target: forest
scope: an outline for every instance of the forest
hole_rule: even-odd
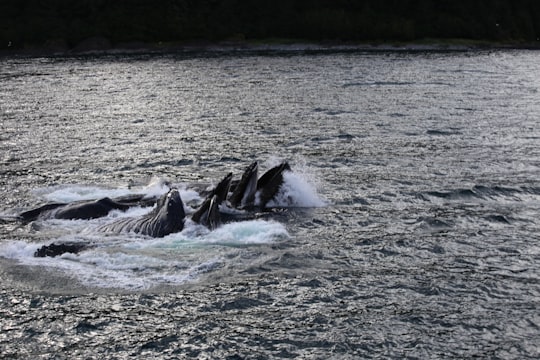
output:
[[[365,43],[411,42],[431,39],[438,41],[457,39],[538,46],[540,37],[540,1],[536,0],[438,0],[261,0],[255,1],[241,0],[1,0],[0,5],[0,50],[34,48],[57,46],[72,49],[85,40],[95,38],[105,39],[112,46],[130,43],[181,43],[200,42],[216,43],[227,41],[251,42],[276,40],[291,41]]]

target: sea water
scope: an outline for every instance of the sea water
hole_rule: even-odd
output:
[[[27,225],[5,220],[0,225],[0,353],[7,358],[125,358],[129,357],[198,358],[538,358],[540,338],[540,220],[540,63],[535,51],[385,52],[296,50],[292,51],[183,53],[32,58],[4,58],[0,60],[0,172],[1,214],[3,219],[48,202],[64,202],[144,193],[154,197],[177,185],[188,211],[203,199],[195,189],[212,187],[230,171],[238,178],[251,161],[258,160],[262,171],[286,159],[293,168],[273,205],[279,208],[251,219],[226,223],[213,232],[187,220],[185,230],[156,240],[132,234],[109,235],[96,232],[97,226],[122,216],[141,216],[152,209],[137,207],[96,220],[40,220]],[[92,243],[88,250],[55,258],[33,258],[34,251],[42,245],[62,241]]]

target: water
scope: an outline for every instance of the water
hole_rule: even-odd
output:
[[[255,220],[227,224],[213,233],[189,223],[183,232],[160,239],[146,239],[132,235],[104,236],[93,229],[114,217],[140,215],[148,209],[136,208],[93,221],[41,221],[24,227],[10,222],[0,224],[0,352],[4,358],[125,358],[129,357],[270,358],[538,358],[540,354],[540,181],[540,64],[536,51],[435,52],[286,52],[265,53],[215,53],[58,58],[0,59],[1,166],[0,186],[3,218],[49,201],[66,201],[138,193],[159,194],[166,191],[166,182],[178,185],[187,204],[201,199],[188,186],[218,182],[229,170],[239,175],[252,160],[260,160],[264,169],[288,159],[293,169],[276,204],[286,209]],[[99,246],[85,252],[47,260],[31,257],[40,245],[62,240],[91,242]]]

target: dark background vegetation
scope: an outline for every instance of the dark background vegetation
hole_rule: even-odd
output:
[[[99,42],[104,46],[119,46],[138,43],[173,43],[272,40],[270,39],[342,42],[381,42],[458,39],[506,43],[540,43],[540,1],[535,0],[358,0],[124,0],[0,0],[0,49],[14,49],[50,47],[76,48],[89,39]]]

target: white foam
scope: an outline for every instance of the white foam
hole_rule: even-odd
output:
[[[140,191],[135,190],[134,193],[140,193],[144,194],[148,197],[158,197],[165,193],[169,191],[170,188],[167,180],[162,178],[155,177],[151,179],[148,185],[139,190]]]
[[[144,290],[160,285],[178,285],[194,279],[197,273],[191,269],[198,268],[199,264],[190,266],[179,261],[173,261],[142,254],[129,254],[121,252],[107,252],[101,249],[83,251],[79,255],[65,254],[55,259],[54,263],[48,263],[52,267],[61,269],[72,275],[84,285],[102,288],[121,288],[129,290]]]
[[[35,243],[29,243],[22,241],[9,241],[0,245],[0,257],[11,259],[20,259],[24,258],[33,257],[34,252],[41,246]]]
[[[227,224],[213,231],[202,237],[201,242],[213,243],[232,246],[241,245],[254,245],[270,243],[283,239],[287,239],[289,235],[284,226],[278,222],[259,220],[253,220],[251,221],[245,221]]]
[[[195,201],[199,202],[203,200],[202,199],[198,192],[196,190],[187,188],[186,184],[178,187],[178,189],[180,193],[181,198],[184,204],[186,204]]]
[[[34,266],[40,266],[61,272],[79,281],[82,285],[101,288],[117,288],[129,290],[143,290],[162,285],[177,285],[196,280],[199,275],[212,270],[219,266],[221,262],[220,258],[214,254],[207,254],[203,256],[181,260],[182,256],[175,257],[165,256],[159,257],[160,252],[147,251],[141,252],[130,252],[121,246],[107,247],[97,247],[83,251],[78,254],[66,253],[56,257],[47,257],[37,258],[33,256],[34,252],[44,244],[34,243],[30,244],[23,241],[12,241],[0,245],[0,256],[16,260],[23,265]]]
[[[80,233],[68,234],[43,243],[28,243],[24,241],[12,241],[0,244],[0,256],[16,260],[25,265],[41,266],[62,272],[69,277],[73,277],[83,285],[102,288],[120,288],[130,290],[142,290],[162,285],[177,285],[196,280],[200,275],[220,267],[223,262],[227,261],[224,254],[238,247],[253,246],[270,243],[288,238],[289,236],[284,226],[278,222],[257,220],[226,224],[212,232],[202,226],[187,220],[185,230],[162,238],[150,238],[134,234],[125,234],[110,236],[90,232],[84,235]],[[67,253],[57,257],[36,258],[32,255],[40,246],[52,243],[79,242],[89,243],[94,246],[77,254]]]
[[[75,185],[61,185],[52,187],[36,189],[33,193],[40,197],[41,197],[50,202],[60,202],[64,203],[83,200],[97,199],[97,198],[121,196],[127,195],[130,193],[128,189],[108,189],[95,186]]]
[[[291,171],[285,171],[283,174],[284,182],[275,198],[270,201],[266,206],[273,207],[323,207],[327,205],[327,203],[319,194],[317,190],[317,186],[313,180],[314,178],[311,174],[303,172]]]
[[[161,178],[154,178],[148,185],[138,188],[121,187],[117,188],[109,188],[90,185],[82,185],[78,184],[70,185],[58,185],[50,187],[40,188],[33,191],[36,196],[41,197],[50,202],[60,202],[65,203],[77,201],[97,199],[107,197],[113,198],[135,194],[143,194],[147,197],[157,197],[167,192],[169,188],[167,181]]]
[[[208,230],[206,227],[196,224],[189,220],[186,220],[186,227],[182,232],[171,234],[162,238],[142,239],[139,241],[134,241],[124,244],[125,248],[136,249],[178,249],[190,247],[203,247],[209,245],[238,246],[261,245],[289,238],[289,234],[283,225],[275,221],[255,220],[237,222],[225,224],[213,231]]]

